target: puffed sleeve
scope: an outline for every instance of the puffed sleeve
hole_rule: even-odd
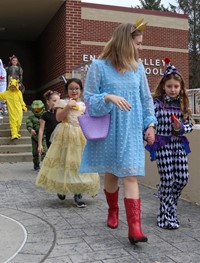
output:
[[[155,116],[154,109],[154,105],[152,95],[151,95],[144,67],[142,63],[139,63],[138,67],[142,67],[140,68],[141,72],[140,89],[140,94],[142,106],[143,116],[143,126],[144,130],[148,128],[149,125],[153,123],[155,125],[157,124],[157,120]]]
[[[92,116],[103,116],[110,112],[113,108],[113,104],[111,102],[107,103],[106,103],[104,98],[108,93],[105,92],[101,93],[101,85],[104,80],[103,80],[102,76],[102,72],[101,67],[104,65],[100,65],[100,60],[94,60],[90,66],[89,70],[88,71],[84,87],[84,100],[87,104],[88,99],[89,101],[89,114]]]
[[[62,108],[62,109],[67,105],[67,101],[65,100],[60,99],[57,101],[56,102],[54,106],[54,108]]]

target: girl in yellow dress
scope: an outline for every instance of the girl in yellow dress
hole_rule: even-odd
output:
[[[65,83],[65,88],[67,99],[63,100],[58,100],[55,105],[56,111],[56,119],[61,122],[55,129],[52,135],[52,142],[43,161],[42,166],[36,180],[36,185],[40,186],[48,191],[58,193],[58,197],[62,200],[64,200],[67,194],[74,194],[74,201],[77,207],[85,207],[86,205],[82,198],[82,194],[85,193],[93,197],[97,194],[100,188],[100,181],[98,173],[88,173],[80,174],[78,171],[80,165],[82,154],[86,141],[78,122],[78,116],[82,115],[85,111],[85,104],[80,99],[82,94],[83,88],[81,80],[73,78]]]

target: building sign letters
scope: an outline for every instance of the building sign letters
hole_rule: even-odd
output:
[[[164,73],[165,62],[161,59],[155,58],[157,59],[148,58],[144,58],[142,61],[146,71],[147,76],[148,75],[158,75],[162,76]],[[93,55],[83,54],[83,62],[87,62],[89,61],[97,58],[96,55]]]

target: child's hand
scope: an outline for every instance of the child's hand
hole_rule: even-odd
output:
[[[172,124],[173,128],[179,130],[181,126],[181,123],[175,114],[172,114],[171,117]]]
[[[39,144],[38,149],[38,153],[41,154],[43,153],[43,146],[42,145],[40,146]]]
[[[36,131],[33,129],[32,128],[31,133],[32,137],[34,135],[36,135]]]
[[[76,106],[76,100],[72,99],[70,99],[67,105],[68,105],[69,108],[72,109]]]
[[[154,143],[155,139],[155,135],[154,126],[153,128],[152,126],[148,128],[145,133],[145,140],[146,140],[149,145],[150,143],[150,145]]]

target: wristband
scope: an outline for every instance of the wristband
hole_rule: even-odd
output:
[[[178,129],[172,128],[175,130],[173,131],[179,132],[181,129],[180,128]]]

